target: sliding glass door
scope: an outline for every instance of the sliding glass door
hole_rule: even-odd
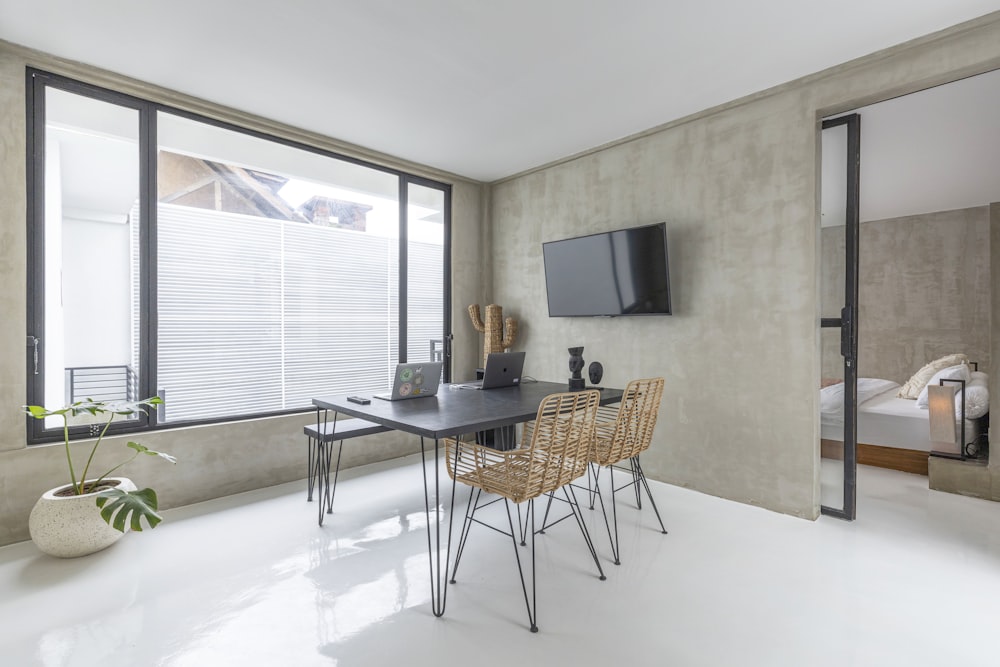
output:
[[[451,377],[448,371],[451,337],[446,316],[450,311],[446,286],[451,277],[441,272],[441,266],[447,266],[444,256],[449,228],[450,210],[448,192],[439,185],[411,177],[406,180],[406,226],[406,305],[407,321],[405,350],[407,362],[434,361],[446,362],[443,368],[444,377]]]
[[[97,99],[78,95],[70,85],[66,90],[48,87],[35,89],[32,101],[46,121],[30,123],[31,139],[46,157],[32,162],[32,189],[29,197],[32,219],[29,236],[36,258],[29,270],[28,318],[36,323],[29,332],[29,379],[34,389],[28,402],[54,407],[84,399],[115,401],[135,400],[144,376],[138,358],[140,277],[143,267],[139,245],[142,137],[144,124],[139,109],[124,98]],[[69,417],[71,425],[85,431],[87,424],[98,419],[86,414]],[[43,428],[58,428],[63,424],[59,416],[45,419]],[[145,416],[134,415],[119,422],[145,423]]]
[[[821,261],[821,334],[823,388],[821,392],[821,513],[851,520],[856,517],[857,432],[856,425],[857,353],[859,189],[860,173],[860,115],[852,114],[824,121],[822,125],[822,182]]]

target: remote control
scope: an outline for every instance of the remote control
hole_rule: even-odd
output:
[[[348,396],[347,399],[348,401],[359,404],[364,405],[370,404],[370,399],[364,397],[358,396]]]

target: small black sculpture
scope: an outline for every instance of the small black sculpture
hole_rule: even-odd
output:
[[[590,364],[588,368],[588,372],[591,384],[595,386],[599,384],[603,376],[603,365],[599,362],[595,361]]]
[[[569,368],[572,374],[569,380],[568,387],[570,391],[578,391],[586,389],[586,383],[581,374],[585,362],[583,358],[582,353],[584,348],[582,346],[567,348],[570,354],[569,363]]]

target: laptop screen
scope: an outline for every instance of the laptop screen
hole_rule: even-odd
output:
[[[420,363],[401,363],[397,365],[394,373],[392,389],[389,394],[375,394],[374,397],[386,400],[401,400],[436,395],[442,370],[443,362],[422,362]]]
[[[516,386],[520,383],[525,357],[525,352],[498,353],[492,353],[488,356],[482,384],[482,389],[487,389]]]

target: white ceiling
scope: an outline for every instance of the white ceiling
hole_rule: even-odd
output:
[[[107,0],[0,0],[0,39],[83,62],[429,166],[483,181],[496,180],[993,11],[997,0],[754,0],[501,0],[423,0],[414,3],[395,0],[173,0],[166,2]]]

